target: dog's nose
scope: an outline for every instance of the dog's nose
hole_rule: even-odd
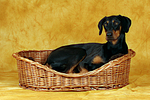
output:
[[[112,36],[112,33],[110,32],[106,34],[108,35],[106,36]]]

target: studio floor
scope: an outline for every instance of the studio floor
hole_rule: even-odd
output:
[[[139,76],[130,78],[130,84],[124,87],[119,89],[107,90],[90,91],[82,92],[41,92],[29,90],[23,89],[19,87],[18,77],[18,73],[16,72],[6,72],[4,73],[0,73],[0,94],[0,100],[39,100],[101,100],[99,99],[106,100],[149,100],[150,96],[150,83],[149,81],[150,79],[148,75],[144,75],[140,77]]]

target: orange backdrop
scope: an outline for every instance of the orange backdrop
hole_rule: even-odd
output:
[[[83,98],[83,100],[93,98],[97,99],[108,98],[110,100],[110,98],[125,98],[138,98],[145,99],[150,98],[150,80],[149,76],[150,66],[150,33],[150,1],[148,0],[0,0],[0,54],[1,58],[0,63],[0,84],[0,88],[3,93],[0,93],[0,98],[13,98],[32,97],[36,98],[38,96],[42,98],[58,98],[57,94],[60,94],[59,98],[67,100],[67,98],[61,98],[61,96],[72,96],[71,100],[76,99]],[[130,85],[118,90],[89,92],[73,93],[54,93],[32,92],[34,91],[20,89],[18,86],[17,67],[16,60],[12,57],[12,53],[17,52],[23,50],[35,50],[54,49],[60,46],[73,43],[94,42],[98,42],[102,43],[106,42],[105,37],[105,32],[100,37],[98,34],[99,31],[97,26],[100,19],[106,16],[113,15],[117,15],[120,14],[128,17],[132,20],[132,24],[129,33],[126,34],[126,40],[129,47],[130,48],[136,51],[136,56],[132,60],[131,64],[130,81]],[[22,96],[14,95],[15,93]],[[50,96],[51,93],[54,96]]]

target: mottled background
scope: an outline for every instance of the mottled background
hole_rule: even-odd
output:
[[[118,90],[119,92],[116,92],[117,90],[109,91],[109,100],[114,97],[114,100],[116,95],[121,98],[139,98],[143,99],[150,98],[150,81],[149,75],[150,67],[150,38],[149,40],[150,34],[150,1],[148,0],[0,0],[0,57],[1,55],[0,64],[0,72],[1,76],[0,86],[3,86],[2,90],[6,90],[5,94],[2,94],[3,98],[7,98],[6,93],[9,97],[13,97],[14,90],[16,94],[26,91],[26,95],[26,96],[30,96],[27,94],[28,90],[21,90],[18,88],[17,67],[16,60],[12,56],[13,53],[23,50],[37,50],[54,49],[57,47],[68,44],[77,43],[94,42],[98,42],[102,43],[106,42],[105,37],[105,32],[100,37],[98,33],[99,31],[97,26],[99,21],[105,16],[122,14],[120,15],[128,16],[132,20],[132,24],[129,33],[126,34],[126,39],[128,46],[136,52],[136,56],[132,60],[131,64],[130,81],[130,85],[122,89]],[[86,92],[80,95],[87,96],[81,100],[88,99],[94,97],[94,95],[89,94],[92,92]],[[108,98],[101,92],[96,92],[98,95],[95,96],[95,99],[99,99],[103,97]],[[79,99],[76,93],[71,94],[67,93],[66,96],[68,95]],[[7,94],[7,90],[6,87],[11,90],[10,93]],[[108,91],[103,91],[104,93],[108,93]],[[120,93],[124,93],[121,96]],[[48,94],[44,97],[48,96]],[[55,93],[52,94],[55,95]],[[1,99],[1,93],[0,96]]]

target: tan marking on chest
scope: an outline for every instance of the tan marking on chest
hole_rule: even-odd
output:
[[[102,58],[101,57],[97,55],[98,56],[95,56],[92,62],[94,64],[98,64],[104,62]]]

